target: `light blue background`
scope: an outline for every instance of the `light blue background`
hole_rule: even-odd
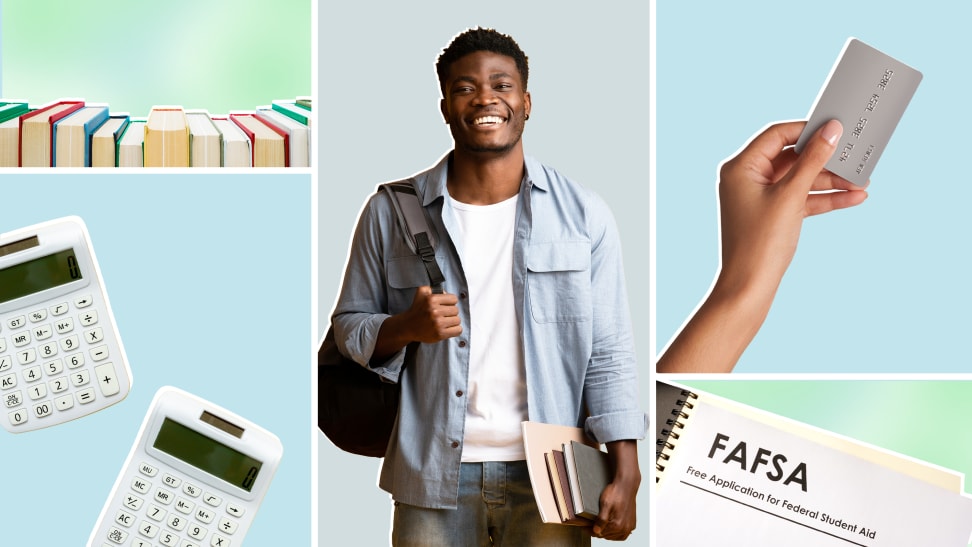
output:
[[[962,3],[927,2],[896,6],[828,1],[809,3],[764,2],[708,3],[703,10],[695,3],[659,2],[657,16],[657,330],[659,349],[669,340],[709,288],[718,264],[716,166],[770,121],[804,119],[848,36],[856,37],[922,71],[925,77],[871,178],[870,198],[860,207],[806,220],[795,259],[784,279],[766,323],[737,366],[736,371],[874,372],[972,371],[972,362],[966,351],[972,295],[969,286],[968,236],[972,227],[968,213],[972,193],[964,151],[971,116],[966,95],[969,79],[965,66],[972,6]]]
[[[643,0],[594,4],[586,2],[516,2],[505,0],[485,5],[438,1],[421,3],[421,7],[390,1],[322,4],[319,10],[319,102],[322,106],[320,143],[319,222],[320,251],[318,333],[323,334],[342,274],[351,233],[361,205],[378,183],[403,177],[427,168],[451,148],[451,136],[439,112],[440,93],[434,69],[435,58],[456,34],[472,26],[492,26],[514,37],[530,59],[529,85],[533,109],[524,134],[525,152],[599,193],[613,210],[621,234],[631,311],[641,369],[641,394],[647,411],[651,349],[649,345],[649,171],[649,4]],[[322,437],[319,446],[319,544],[324,545],[388,545],[391,509],[390,497],[375,485],[380,462],[342,453]],[[647,537],[648,474],[653,448],[648,442],[639,444],[644,480],[639,498],[639,528],[636,534]]]
[[[172,384],[235,412],[280,436],[284,449],[284,458],[246,540],[248,545],[310,544],[310,388],[307,382],[310,304],[310,175],[149,175],[140,173],[30,174],[8,169],[0,180],[0,231],[4,232],[65,215],[81,215],[87,225],[133,374],[133,387],[127,399],[94,415],[53,428],[15,435],[0,431],[0,451],[4,470],[0,512],[4,545],[82,545],[91,532],[158,387]]]

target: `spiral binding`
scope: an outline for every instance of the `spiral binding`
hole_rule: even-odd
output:
[[[661,447],[656,459],[656,483],[660,482],[661,477],[666,468],[666,463],[671,457],[671,453],[675,448],[687,421],[695,407],[694,401],[698,399],[698,394],[682,389],[680,393],[681,398],[676,401],[676,406],[671,409],[671,417],[666,418],[665,422],[666,428],[662,430],[663,438],[656,439],[656,444]]]

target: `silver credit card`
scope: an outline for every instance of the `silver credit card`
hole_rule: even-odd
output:
[[[827,170],[862,187],[868,180],[922,78],[922,74],[913,68],[852,37],[847,42],[826,83],[815,101],[809,120],[796,145],[796,151],[800,152],[810,137],[830,119],[838,119],[843,127],[843,134],[835,152],[826,165]]]

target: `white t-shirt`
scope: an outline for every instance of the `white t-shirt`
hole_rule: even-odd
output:
[[[462,461],[512,461],[525,459],[522,441],[521,422],[527,419],[527,404],[525,370],[513,295],[512,269],[514,232],[518,195],[502,202],[485,206],[465,204],[450,198],[460,233],[452,235],[458,240],[461,262],[468,286],[468,304],[470,308],[470,325],[463,326],[469,333],[469,367]]]

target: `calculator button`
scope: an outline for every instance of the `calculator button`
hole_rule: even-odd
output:
[[[49,310],[53,316],[57,316],[65,314],[69,309],[68,302],[63,302],[50,307]]]
[[[225,517],[220,520],[219,525],[219,529],[223,532],[227,534],[232,535],[236,531],[238,527],[238,523]]]
[[[89,326],[95,324],[98,320],[98,315],[96,310],[91,310],[80,315],[79,319],[82,326]]]
[[[36,359],[36,352],[34,348],[28,348],[17,353],[19,364],[24,365],[34,362]]]
[[[143,540],[137,539],[135,539],[132,544],[132,547],[153,547],[151,543]]]
[[[168,505],[172,503],[173,499],[172,493],[170,491],[160,488],[156,492],[154,498],[157,501],[165,505]]]
[[[205,538],[208,532],[208,530],[204,528],[197,525],[194,525],[187,528],[186,533],[192,538],[197,540],[201,540]]]
[[[214,534],[211,540],[210,545],[212,547],[230,547],[230,540],[218,534]]]
[[[194,510],[195,504],[183,498],[177,498],[176,501],[175,508],[180,512],[184,514],[189,514]]]
[[[242,517],[245,512],[245,508],[231,502],[227,504],[227,513],[231,516],[238,518]]]
[[[112,363],[108,362],[95,367],[95,377],[97,378],[102,394],[107,397],[117,394],[120,390],[114,368]],[[179,485],[175,483],[174,487]]]
[[[182,547],[201,547],[199,544],[186,540],[179,546]]]
[[[163,483],[168,486],[172,488],[178,488],[182,481],[178,478],[169,474],[165,474],[163,477]]]
[[[22,327],[26,324],[26,317],[24,316],[11,317],[7,322],[7,326],[11,329],[14,329]]]
[[[33,333],[34,339],[39,341],[49,339],[53,334],[53,330],[50,324],[46,324],[33,329]]]
[[[69,369],[75,369],[80,367],[85,364],[84,356],[81,352],[67,356],[66,359],[67,365]]]
[[[9,356],[0,356],[0,372],[4,372],[8,370],[12,367],[12,358]]]
[[[60,358],[44,363],[43,367],[45,372],[48,376],[55,376],[61,373],[64,369],[63,361]]]
[[[152,477],[156,476],[158,471],[157,468],[147,463],[142,462],[139,467],[139,471],[143,474],[147,476]]]
[[[47,317],[47,311],[43,309],[31,312],[28,316],[31,322],[35,322],[34,323],[45,320]]]
[[[76,349],[79,343],[78,337],[77,335],[74,335],[61,339],[60,343],[62,350],[66,351],[70,351]]]
[[[37,400],[47,396],[47,386],[42,383],[34,385],[27,390],[28,394],[32,400]]]
[[[41,418],[51,415],[53,412],[53,408],[50,403],[42,403],[34,406],[34,412],[36,417]]]
[[[79,387],[88,384],[90,381],[90,374],[88,370],[80,370],[71,374],[71,379],[72,383],[75,387]]]
[[[41,374],[40,366],[35,366],[24,369],[22,374],[26,382],[30,383],[38,380],[41,378]]]
[[[147,516],[153,520],[159,522],[163,521],[167,514],[167,511],[153,504],[154,505],[150,505],[147,511]]]
[[[80,308],[84,308],[90,306],[93,302],[90,294],[76,298],[74,302],[75,307]]]
[[[21,347],[26,345],[31,342],[31,337],[29,332],[25,332],[14,335],[12,339],[15,347]]]
[[[143,503],[143,499],[138,497],[131,494],[127,494],[124,501],[124,505],[130,509],[136,511],[140,509]]]
[[[55,407],[60,411],[66,411],[74,406],[74,397],[70,394],[55,398]]]
[[[198,497],[201,492],[200,488],[190,483],[185,483],[182,490],[184,494],[194,497]]]
[[[51,392],[55,393],[59,393],[63,392],[68,389],[69,382],[66,377],[60,377],[52,380],[48,382]]]
[[[120,509],[116,516],[114,522],[123,526],[129,529],[135,522],[135,517],[132,515]]]
[[[90,344],[92,344],[103,341],[104,337],[102,327],[97,327],[85,332],[85,340]]]
[[[56,321],[54,324],[54,328],[57,334],[65,334],[71,331],[74,327],[73,320],[69,317]]]
[[[147,521],[142,521],[139,528],[139,533],[143,536],[150,538],[154,538],[159,532],[159,527]]]
[[[107,344],[94,347],[89,351],[93,361],[97,362],[105,359],[109,356]]]
[[[163,546],[168,547],[178,547],[179,543],[179,539],[177,535],[167,532],[163,532],[159,537],[159,541]]]
[[[76,393],[78,402],[82,404],[86,404],[94,401],[95,399],[94,388],[87,388]]]
[[[7,348],[6,343],[6,341],[4,337],[0,337],[0,353],[1,353],[5,352]]]
[[[4,402],[7,408],[12,408],[22,404],[23,400],[21,391],[16,391],[4,395]]]
[[[208,524],[212,522],[215,516],[215,514],[204,508],[199,508],[195,514],[195,518],[201,522]]]
[[[40,346],[39,351],[41,358],[50,358],[54,356],[58,353],[58,347],[56,342],[51,342],[51,343]]]
[[[150,491],[151,487],[151,483],[147,481],[143,480],[139,478],[135,478],[133,481],[131,486],[133,490],[141,494],[146,494]]]
[[[15,387],[17,384],[16,375],[17,374],[13,373],[6,376],[0,377],[0,389],[9,389]]]
[[[28,414],[26,409],[22,409],[11,412],[7,415],[11,424],[15,426],[20,425],[26,422],[28,418]]]
[[[115,527],[111,527],[108,534],[108,539],[118,544],[123,544],[127,539],[129,534]]]
[[[208,505],[212,506],[217,507],[222,504],[222,499],[210,493],[206,493],[203,499]]]
[[[184,530],[188,522],[186,518],[180,515],[176,514],[171,514],[167,522],[168,527],[178,531]]]

